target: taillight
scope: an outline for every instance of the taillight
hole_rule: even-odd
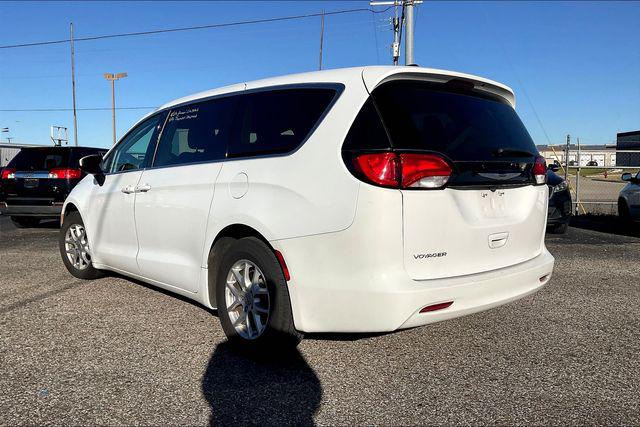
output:
[[[443,187],[448,181],[452,171],[451,167],[440,155],[426,154],[382,152],[378,153],[356,155],[354,159],[354,165],[359,173],[370,182],[384,187],[408,189],[413,188],[417,189],[421,188],[434,189]]]
[[[80,169],[62,168],[55,168],[51,169],[48,176],[53,179],[76,179],[80,178],[82,173]]]
[[[1,180],[2,179],[14,179],[16,170],[15,168],[6,168],[2,170]]]
[[[451,174],[452,170],[448,163],[442,158],[436,155],[410,154],[400,154],[402,168],[401,172],[402,180],[402,188],[439,188],[445,185],[448,181]]]
[[[547,168],[545,159],[541,156],[536,156],[532,171],[536,184],[540,185],[546,183],[547,172]]]

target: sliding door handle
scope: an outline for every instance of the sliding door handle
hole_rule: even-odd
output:
[[[151,188],[152,187],[148,184],[144,184],[136,187],[136,192],[148,192]]]
[[[130,185],[122,188],[121,191],[126,194],[131,194],[135,192],[135,190],[134,186]]]

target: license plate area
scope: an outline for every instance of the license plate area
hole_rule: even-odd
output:
[[[39,181],[39,179],[37,178],[25,178],[24,181],[24,188],[34,188],[38,187]]]

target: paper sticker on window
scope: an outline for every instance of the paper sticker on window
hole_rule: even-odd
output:
[[[199,110],[199,107],[190,107],[184,110],[175,110],[171,112],[169,117],[168,122],[181,121],[190,119],[197,118]]]

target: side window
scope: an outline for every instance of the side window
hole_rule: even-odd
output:
[[[153,154],[159,129],[162,125],[163,114],[157,114],[140,124],[130,132],[109,155],[103,162],[103,170],[112,173],[139,169],[147,166],[147,162]]]
[[[313,88],[303,88],[299,89],[286,89],[274,90],[242,95],[242,110],[240,122],[240,134],[238,138],[234,138],[229,147],[228,153],[230,157],[265,154],[286,153],[295,150],[307,137],[331,103],[336,93],[335,89]]]
[[[167,166],[221,160],[226,157],[227,144],[232,133],[236,101],[235,97],[228,97],[192,104],[174,109],[170,112],[162,134],[153,166]]]

